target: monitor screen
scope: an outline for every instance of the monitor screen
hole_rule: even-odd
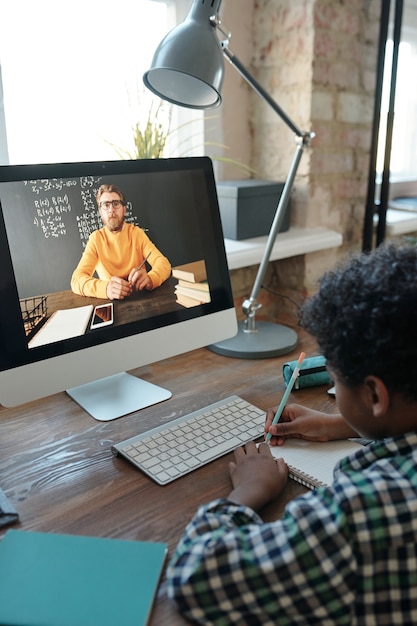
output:
[[[65,390],[95,418],[107,420],[170,397],[172,391],[156,388],[124,372],[234,336],[237,329],[212,164],[206,156],[185,158],[9,166],[0,167],[0,285],[1,303],[0,332],[0,404],[13,406]]]

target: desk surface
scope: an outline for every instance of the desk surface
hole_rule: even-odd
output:
[[[14,527],[23,529],[148,541],[166,541],[171,555],[184,528],[200,504],[227,494],[230,489],[228,462],[233,458],[230,454],[164,487],[159,486],[121,458],[113,458],[111,451],[112,442],[117,442],[234,393],[239,395],[263,409],[278,404],[284,390],[281,370],[283,361],[296,359],[301,349],[311,355],[315,354],[315,343],[302,331],[298,331],[300,340],[295,351],[283,357],[261,360],[230,359],[203,349],[162,361],[149,367],[137,369],[133,373],[145,379],[168,388],[174,393],[168,401],[111,422],[103,423],[95,421],[64,393],[12,409],[0,408],[0,484],[20,514],[20,523]],[[329,412],[337,411],[334,402],[326,392],[326,386],[292,392],[290,400]],[[187,623],[167,600],[163,580],[151,621],[151,625],[168,624],[175,626]],[[305,490],[290,479],[281,499],[263,511],[263,518],[270,521],[280,516],[287,501]]]

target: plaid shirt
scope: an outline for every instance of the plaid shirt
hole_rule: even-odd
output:
[[[290,502],[282,519],[266,524],[252,509],[222,499],[201,507],[187,528],[167,571],[168,593],[185,615],[204,625],[296,626],[372,626],[417,626],[417,432],[373,443],[341,461],[336,469],[333,486],[310,492]]]

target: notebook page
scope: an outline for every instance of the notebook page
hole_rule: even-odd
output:
[[[85,333],[93,308],[92,304],[85,306],[55,311],[43,326],[29,342],[29,348],[35,347],[79,336]]]
[[[330,485],[333,481],[333,470],[338,461],[362,448],[360,444],[350,440],[339,440],[324,442],[312,442],[299,439],[291,438],[286,440],[282,446],[271,446],[270,448],[272,453],[275,458],[283,458],[289,467],[290,477],[311,489],[321,485]]]

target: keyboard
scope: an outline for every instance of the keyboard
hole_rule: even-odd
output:
[[[115,456],[121,455],[160,485],[165,485],[228,453],[238,447],[263,435],[266,412],[234,395],[173,420],[164,425],[128,439],[112,446],[112,452]]]

